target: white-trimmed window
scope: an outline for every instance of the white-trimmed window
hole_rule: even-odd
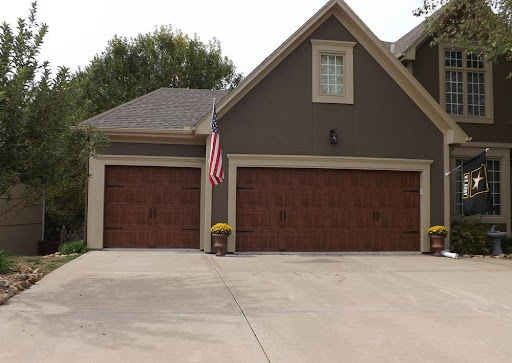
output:
[[[313,53],[313,57],[312,62],[313,66],[312,73],[313,87],[312,91],[313,97],[313,102],[322,103],[341,103],[354,104],[353,85],[353,48],[356,43],[352,42],[331,41],[321,40],[311,40]]]
[[[447,112],[458,122],[492,123],[492,67],[490,62],[486,62],[482,57],[466,52],[462,49],[441,46],[440,56],[441,70],[440,80],[441,82],[441,103]]]

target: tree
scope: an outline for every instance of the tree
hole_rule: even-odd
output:
[[[236,73],[233,62],[226,57],[222,57],[220,42],[214,39],[205,44],[196,36],[191,38],[179,31],[175,31],[170,27],[163,26],[153,32],[128,39],[116,37],[110,40],[105,51],[95,57],[85,69],[78,72],[75,82],[80,84],[84,92],[84,106],[90,117],[162,87],[183,88],[218,89],[234,88],[241,80],[243,75]]]
[[[427,16],[427,32],[433,36],[433,44],[443,41],[448,40],[454,44],[460,44],[468,46],[468,52],[483,55],[491,61],[507,60],[512,62],[512,0],[422,0],[423,5],[415,11],[415,16]]]
[[[48,62],[39,63],[38,56],[45,36],[48,30],[47,26],[36,22],[37,3],[33,2],[28,19],[17,19],[17,33],[13,32],[8,24],[4,22],[0,27],[0,199],[0,221],[40,201],[44,193],[54,191],[59,184],[85,183],[85,169],[69,180],[70,169],[81,168],[84,160],[106,144],[105,136],[91,128],[87,129],[74,128],[82,114],[74,106],[80,98],[80,91],[71,81],[71,77],[67,69],[61,67],[53,79]],[[22,193],[13,193],[14,188],[23,184]],[[74,203],[82,203],[81,196],[77,195]]]

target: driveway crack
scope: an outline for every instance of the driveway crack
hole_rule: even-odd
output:
[[[211,259],[209,255],[207,255],[208,260],[215,270],[232,297],[244,317],[254,336],[260,347],[266,358],[269,363],[271,362],[266,351],[265,350],[249,320],[248,319],[244,310],[238,301],[230,288],[227,284],[217,267],[216,265]]]

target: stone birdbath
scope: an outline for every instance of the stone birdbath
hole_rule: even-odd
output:
[[[492,255],[497,256],[503,254],[501,243],[507,236],[507,232],[502,232],[495,230],[495,225],[491,226],[491,230],[487,232],[487,236],[493,239],[493,248]]]

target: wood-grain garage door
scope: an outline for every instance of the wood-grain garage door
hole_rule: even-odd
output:
[[[138,248],[142,247],[163,248],[199,248],[200,229],[200,169],[196,168],[121,166],[106,166],[105,175],[105,207],[104,230],[104,247],[121,247]]]
[[[237,168],[237,224],[236,251],[420,251],[420,219],[419,172],[313,169],[244,168]]]

